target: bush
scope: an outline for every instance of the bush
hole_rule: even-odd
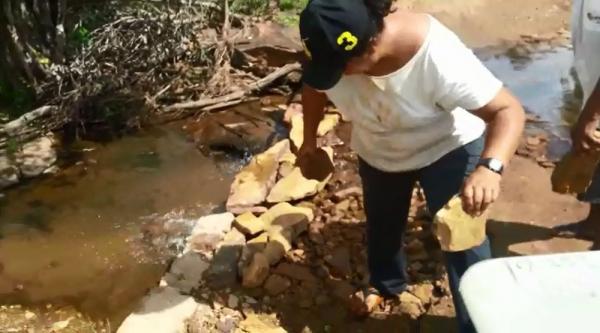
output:
[[[279,3],[279,9],[283,11],[294,11],[298,13],[303,10],[306,6],[308,2],[308,0],[280,0]]]
[[[269,0],[233,0],[230,5],[233,12],[251,15],[256,15],[265,13],[268,8]]]

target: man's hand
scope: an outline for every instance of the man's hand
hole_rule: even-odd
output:
[[[573,146],[576,152],[587,153],[594,151],[600,151],[600,137],[597,131],[599,123],[598,119],[586,119],[583,117],[581,117],[572,132]]]
[[[480,216],[487,210],[489,206],[497,200],[500,192],[500,187],[501,175],[498,174],[480,165],[465,181],[463,186],[462,195],[463,208],[465,212],[473,216]]]

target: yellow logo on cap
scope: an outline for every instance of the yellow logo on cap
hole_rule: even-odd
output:
[[[312,60],[312,55],[308,48],[305,41],[309,39],[302,39],[301,41],[302,43],[305,55],[307,56],[309,60]]]
[[[341,46],[344,46],[344,50],[349,51],[353,50],[357,45],[358,43],[358,38],[348,31],[346,31],[341,34],[340,35],[337,40],[337,44]]]

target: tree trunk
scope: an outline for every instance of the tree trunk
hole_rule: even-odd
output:
[[[0,9],[0,80],[12,91],[20,91],[27,90],[39,95],[39,84],[45,79],[47,74],[44,64],[40,63],[52,62],[60,64],[64,62],[64,51],[66,39],[65,35],[64,20],[67,0],[3,0]]]

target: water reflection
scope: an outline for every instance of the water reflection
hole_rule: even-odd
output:
[[[573,55],[571,49],[562,47],[551,51],[538,52],[525,55],[521,53],[509,52],[504,54],[482,57],[485,64],[521,101],[529,113],[539,116],[543,123],[533,125],[549,131],[561,138],[565,139],[569,137],[569,128],[577,118],[581,102],[581,93],[577,83],[576,75],[573,69]]]

